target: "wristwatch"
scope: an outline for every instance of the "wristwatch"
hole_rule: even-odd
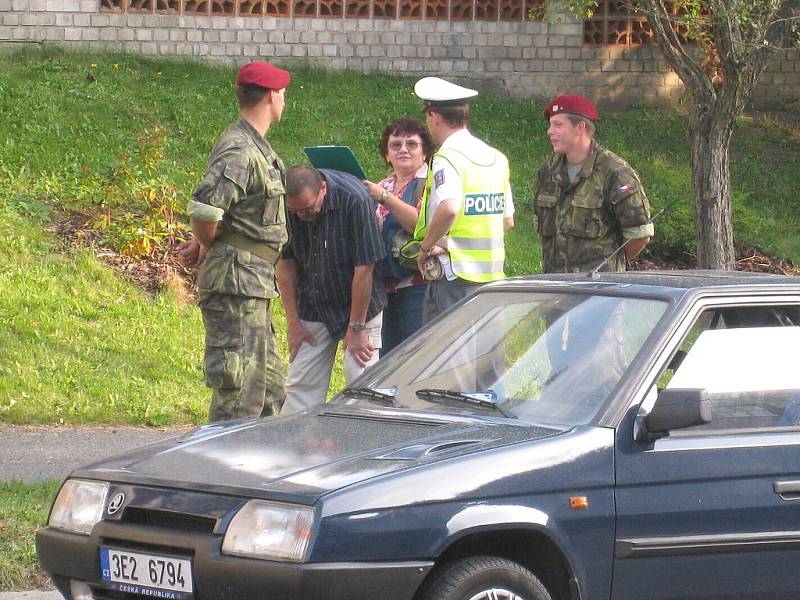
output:
[[[378,200],[379,205],[380,204],[384,204],[388,198],[389,192],[385,188],[382,192],[381,196]]]
[[[354,332],[357,333],[365,329],[365,324],[358,321],[354,321],[349,324],[350,329]]]

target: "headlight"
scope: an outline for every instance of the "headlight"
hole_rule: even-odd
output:
[[[109,487],[106,483],[72,479],[65,482],[60,491],[52,509],[49,520],[50,527],[76,533],[88,535],[96,523],[101,520]]]
[[[227,530],[222,546],[222,552],[226,554],[253,558],[292,561],[298,562],[303,560],[309,544],[313,522],[313,508],[253,500],[239,510],[232,520]]]

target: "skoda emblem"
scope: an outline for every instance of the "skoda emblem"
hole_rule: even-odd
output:
[[[125,500],[125,493],[118,493],[113,496],[108,505],[107,510],[107,515],[113,515],[117,513],[121,508]]]

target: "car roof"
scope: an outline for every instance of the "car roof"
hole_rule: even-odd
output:
[[[800,277],[738,271],[683,270],[681,271],[648,271],[602,272],[590,276],[586,273],[552,274],[542,274],[508,279],[492,284],[491,288],[520,287],[528,288],[546,286],[549,282],[558,287],[572,287],[608,291],[633,292],[645,294],[664,295],[678,298],[697,292],[741,292],[757,290],[800,292]]]

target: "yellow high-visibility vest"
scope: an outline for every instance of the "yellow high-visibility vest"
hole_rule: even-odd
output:
[[[461,177],[464,199],[461,209],[447,236],[443,240],[448,251],[454,273],[461,279],[479,283],[484,283],[504,278],[504,221],[505,191],[508,187],[509,169],[507,158],[500,152],[487,146],[488,151],[481,157],[470,156],[455,148],[440,149],[433,156],[443,158],[452,164]],[[434,175],[432,167],[429,171],[421,208],[414,234],[415,239],[422,240],[427,232],[427,206]]]

